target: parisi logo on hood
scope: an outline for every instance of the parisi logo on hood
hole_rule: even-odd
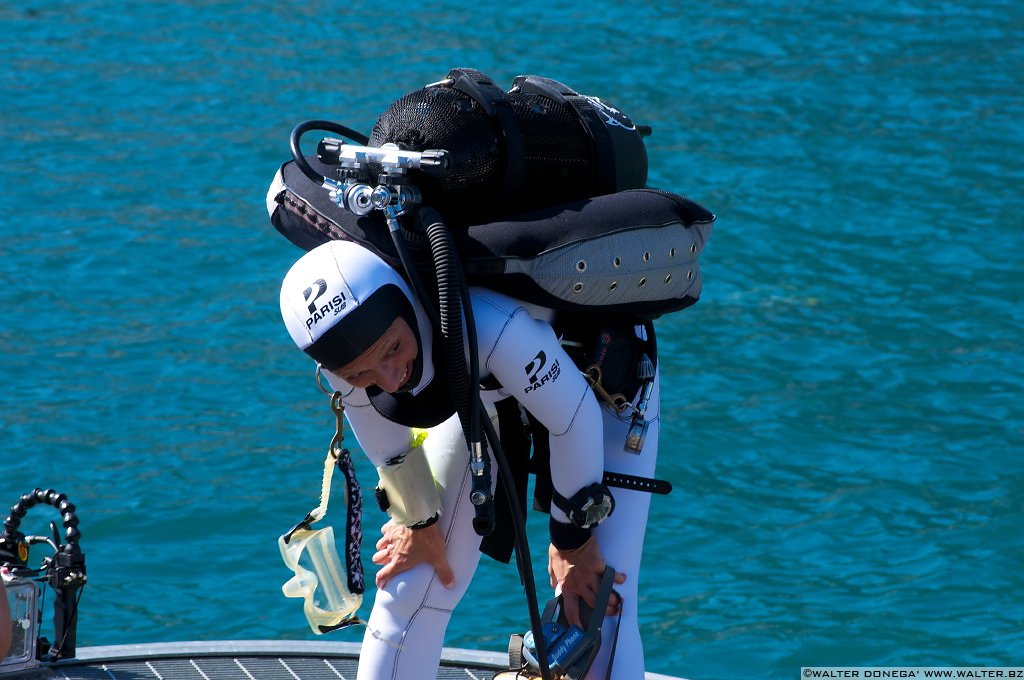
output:
[[[319,300],[327,291],[327,282],[323,279],[318,279],[303,291],[303,298],[307,303],[307,307],[310,314],[305,323],[308,330],[326,318],[335,316],[345,309],[347,302],[345,294],[340,291],[330,299],[320,302]]]

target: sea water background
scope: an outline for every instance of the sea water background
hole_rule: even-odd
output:
[[[1024,6],[1014,0],[805,2],[719,0],[703,3],[566,2],[385,4],[309,2],[28,2],[0,7],[0,184],[5,198],[0,225],[0,499],[5,505],[36,486],[58,488],[78,505],[91,580],[83,599],[80,644],[239,638],[311,638],[297,603],[283,599],[276,537],[314,504],[332,419],[306,359],[292,347],[277,314],[278,281],[299,252],[268,225],[265,188],[288,152],[287,133],[300,120],[326,117],[365,131],[392,100],[463,65],[480,68],[505,85],[522,72],[547,75],[604,98],[656,130],[648,142],[651,184],[689,195],[720,218],[704,258],[705,292],[698,306],[660,321],[664,394],[660,475],[676,484],[672,496],[654,499],[645,553],[642,622],[650,670],[701,678],[794,678],[800,665],[1004,665],[1024,663],[1022,282]],[[497,651],[528,620],[514,569],[487,562],[452,622],[446,644]],[[36,509],[25,526],[40,533],[52,517]],[[366,521],[367,557],[381,518],[371,511]],[[359,629],[331,634],[334,640],[359,640]],[[533,546],[541,583],[543,545]],[[532,533],[543,536],[543,519],[531,518]]]

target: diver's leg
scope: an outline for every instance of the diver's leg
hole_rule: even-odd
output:
[[[627,577],[625,583],[614,587],[623,599],[621,617],[605,617],[602,628],[602,645],[597,658],[586,676],[587,680],[602,680],[608,676],[617,680],[644,680],[644,653],[639,631],[637,612],[641,556],[651,494],[646,492],[611,488],[617,504],[613,515],[595,529],[595,536],[606,562]],[[654,477],[658,450],[660,392],[657,375],[648,408],[649,426],[643,448],[639,454],[623,451],[623,445],[630,425],[629,418],[620,419],[602,407],[605,442],[605,470],[649,478]],[[607,668],[613,645],[615,646],[613,671],[607,676]],[[619,639],[614,640],[617,623]]]
[[[430,564],[421,564],[393,578],[384,588],[377,591],[361,649],[358,680],[398,679],[403,680],[434,679],[437,673],[445,632],[453,610],[467,590],[480,558],[480,538],[473,529],[474,507],[469,499],[471,484],[466,457],[466,451],[458,416],[430,430],[424,446],[432,470],[441,487],[442,512],[439,522],[447,544],[447,556],[456,580],[452,589],[444,588]]]

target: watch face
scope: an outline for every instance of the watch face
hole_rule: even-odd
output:
[[[607,495],[602,495],[597,497],[592,497],[588,503],[584,506],[583,510],[585,521],[584,528],[590,528],[598,524],[608,517],[611,511],[611,497]]]

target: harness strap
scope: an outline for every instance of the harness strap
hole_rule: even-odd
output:
[[[496,117],[505,146],[506,170],[502,192],[502,199],[508,201],[517,197],[522,188],[525,171],[525,147],[516,116],[506,93],[502,90],[487,76],[478,70],[469,68],[451,69],[446,78],[452,88],[467,95],[477,102],[492,119]]]

